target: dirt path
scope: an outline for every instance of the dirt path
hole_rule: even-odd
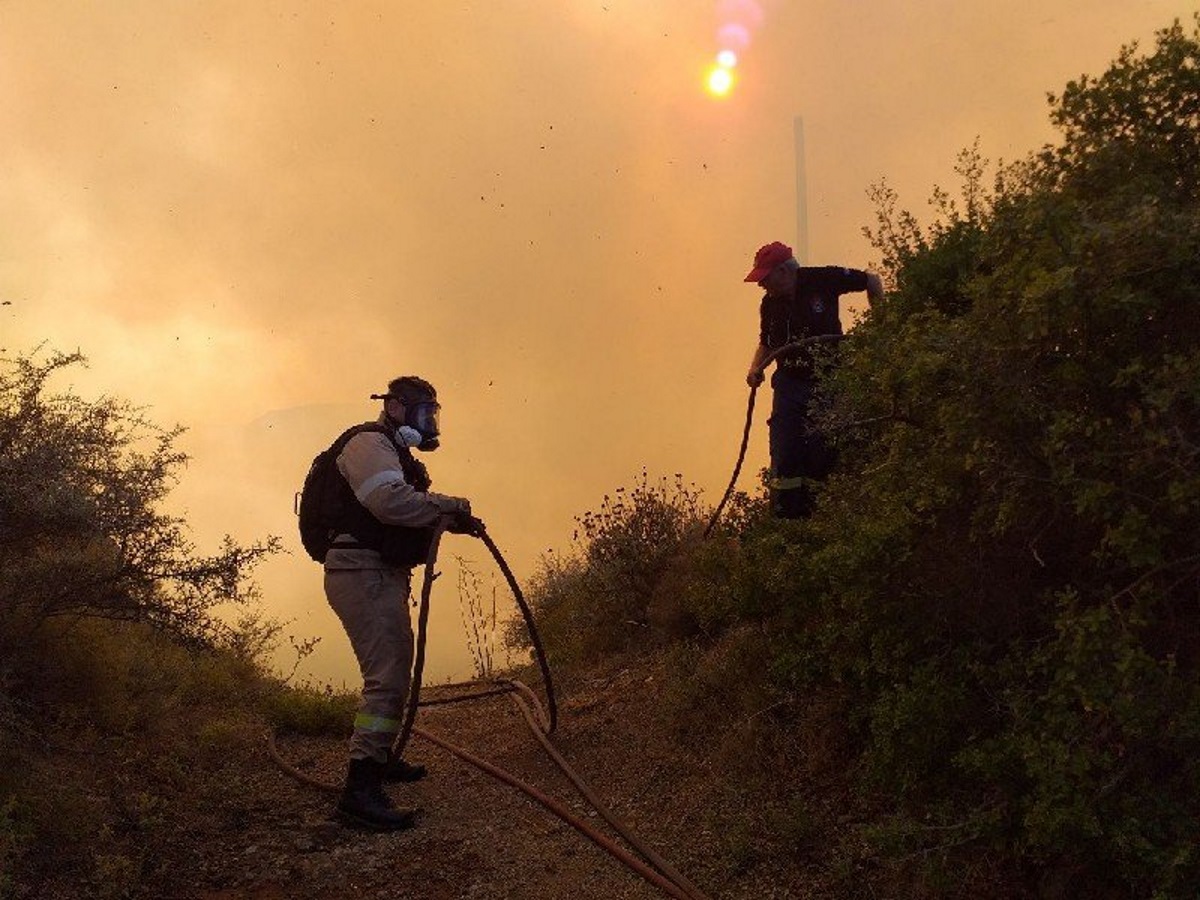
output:
[[[271,763],[265,752],[244,772],[243,807],[220,816],[225,824],[211,833],[198,833],[169,865],[181,880],[163,891],[172,900],[326,900],[342,898],[655,898],[666,896],[525,795],[416,736],[407,757],[427,765],[431,775],[415,785],[388,788],[396,802],[424,810],[417,828],[396,834],[374,835],[348,829],[329,819],[334,797],[293,779]],[[772,899],[812,895],[800,887],[797,870],[764,863],[744,872],[728,841],[728,823],[744,815],[736,792],[714,789],[712,775],[694,758],[681,761],[680,749],[655,732],[648,713],[653,702],[653,675],[624,671],[596,679],[561,699],[561,722],[553,743],[591,787],[636,834],[711,897]],[[418,725],[494,763],[549,794],[606,834],[612,835],[547,756],[510,700],[501,696],[469,704],[423,708]],[[300,769],[329,782],[341,781],[345,747],[342,741],[288,738],[279,741],[280,754]]]

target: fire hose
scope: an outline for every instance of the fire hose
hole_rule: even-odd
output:
[[[705,528],[702,537],[707,538],[711,533],[734,489],[745,457],[751,428],[758,384],[751,385],[741,443],[731,479],[722,497]],[[761,374],[771,362],[782,356],[795,351],[799,348],[819,343],[837,342],[843,339],[845,335],[818,335],[797,340],[787,343],[767,354],[759,364],[757,371]]]
[[[534,691],[516,679],[467,682],[444,686],[457,689],[470,688],[469,692],[454,697],[421,701],[420,692],[429,609],[439,544],[448,522],[445,518],[435,525],[424,569],[412,679],[404,721],[393,752],[398,758],[412,733],[526,794],[622,863],[668,895],[679,900],[707,900],[706,895],[641,840],[602,803],[548,740],[557,725],[557,709],[549,666],[530,609],[506,561],[480,521],[470,533],[484,542],[501,570],[520,608],[543,680],[549,713],[545,713]],[[414,724],[418,707],[477,699],[506,693],[516,706],[545,752],[592,807],[621,837],[641,855],[642,860],[568,810],[562,803],[499,767]],[[318,779],[287,763],[279,751],[275,734],[268,733],[268,751],[273,761],[289,775],[314,787],[334,793],[341,787]]]
[[[419,613],[414,666],[406,715],[393,751],[395,757],[401,757],[412,730],[418,706],[425,655],[425,642],[433,581],[438,577],[434,570],[441,538],[449,522],[443,517],[434,527],[426,561]],[[550,670],[531,611],[509,567],[482,522],[476,521],[477,525],[471,533],[485,543],[500,569],[513,593],[523,617],[542,676],[549,712],[546,728],[547,732],[553,732],[557,725],[557,710]]]

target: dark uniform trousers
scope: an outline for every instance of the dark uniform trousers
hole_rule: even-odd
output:
[[[772,376],[773,399],[771,415],[768,421],[771,468],[769,483],[772,510],[776,516],[784,518],[800,518],[808,516],[813,509],[814,497],[811,482],[823,480],[833,468],[834,453],[820,433],[813,427],[810,416],[816,382],[810,377],[778,367]]]

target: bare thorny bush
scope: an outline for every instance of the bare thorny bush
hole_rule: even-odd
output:
[[[489,601],[485,604],[483,580],[472,562],[460,556],[455,556],[458,566],[458,591],[461,615],[476,679],[486,679],[492,677],[494,666],[494,647],[497,619],[496,586],[492,582]]]

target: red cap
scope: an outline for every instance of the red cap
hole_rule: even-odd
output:
[[[793,257],[793,252],[791,248],[780,242],[772,242],[761,247],[754,256],[754,266],[743,281],[758,283],[780,264]]]

